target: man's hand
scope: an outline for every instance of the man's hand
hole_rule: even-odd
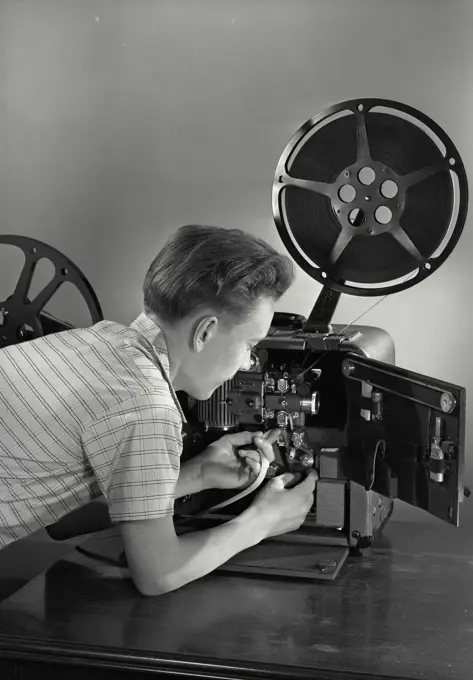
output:
[[[277,440],[280,434],[281,429],[275,429],[264,434],[260,432],[253,433],[245,431],[227,435],[212,443],[197,458],[201,466],[203,488],[209,489],[213,488],[228,489],[244,489],[251,485],[260,472],[260,453],[271,463],[275,458],[272,446]]]

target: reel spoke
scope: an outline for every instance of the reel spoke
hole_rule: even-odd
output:
[[[344,227],[341,231],[333,248],[329,255],[329,261],[331,265],[334,265],[337,261],[354,236],[354,232],[352,228],[348,227]]]
[[[404,229],[398,224],[392,227],[392,229],[390,233],[403,248],[415,259],[420,263],[424,262],[426,258],[422,255],[416,246],[410,238]]]
[[[55,276],[48,284],[34,299],[31,303],[31,307],[35,310],[39,310],[43,309],[58,289],[62,283],[62,281],[59,277]]]
[[[367,163],[371,160],[369,144],[366,127],[365,111],[357,109],[356,113],[357,131],[357,163]]]
[[[31,256],[30,254],[26,254],[24,264],[20,275],[14,290],[12,297],[15,301],[15,303],[25,304],[32,280],[36,265],[36,258]]]
[[[334,190],[332,184],[310,180],[306,180],[293,177],[289,175],[284,175],[279,178],[279,183],[285,186],[292,186],[316,193],[331,197]]]
[[[443,160],[443,161],[407,174],[400,178],[405,189],[409,188],[440,172],[444,171],[449,168],[447,161]]]

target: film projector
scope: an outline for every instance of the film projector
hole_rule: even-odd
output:
[[[340,295],[384,296],[403,291],[431,276],[453,251],[465,224],[468,201],[467,177],[459,153],[446,133],[425,114],[401,103],[380,99],[357,99],[331,106],[305,123],[290,140],[277,163],[272,192],[273,217],[279,234],[293,260],[323,287],[308,318],[289,313],[276,313],[268,337],[255,348],[250,371],[241,371],[205,402],[195,402],[179,394],[188,422],[183,458],[190,457],[227,432],[241,430],[264,431],[277,427],[283,428],[267,478],[288,470],[300,474],[314,466],[319,475],[312,509],[299,530],[264,542],[241,553],[220,568],[225,571],[306,578],[335,579],[348,554],[367,548],[391,516],[396,498],[457,526],[464,493],[461,479],[464,459],[465,388],[396,367],[393,339],[383,329],[352,325],[345,327],[331,323]],[[230,499],[232,491],[208,491],[175,502],[176,528],[181,532],[214,526],[241,512],[252,501],[252,494],[211,513],[209,509]]]

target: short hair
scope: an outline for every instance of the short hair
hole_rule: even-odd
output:
[[[232,324],[241,323],[247,319],[259,299],[265,297],[278,301],[291,285],[295,276],[294,266],[290,258],[279,253],[263,240],[239,229],[230,229],[214,226],[187,225],[178,229],[168,240],[151,264],[146,274],[143,286],[145,312],[153,314],[171,324],[181,321],[197,309],[208,307]]]

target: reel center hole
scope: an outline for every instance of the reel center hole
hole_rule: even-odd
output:
[[[358,208],[355,208],[349,212],[348,216],[348,220],[351,225],[355,227],[358,227],[363,225],[366,219],[366,215],[364,211]]]
[[[17,330],[17,337],[20,342],[27,339],[32,339],[34,336],[34,330],[32,326],[28,324],[22,324]]]

